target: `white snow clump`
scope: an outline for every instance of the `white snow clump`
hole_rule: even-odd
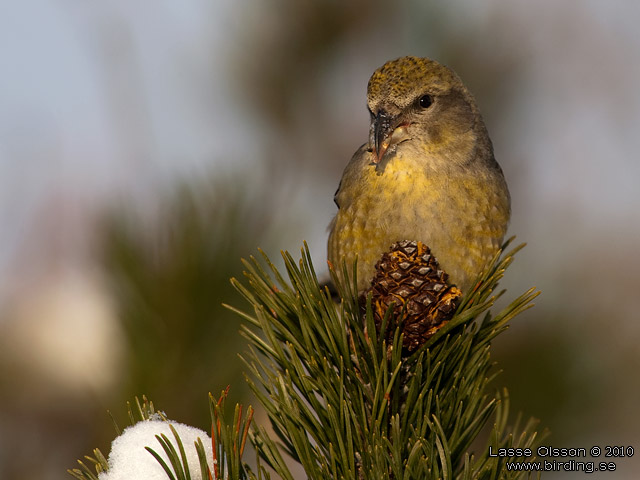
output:
[[[164,434],[179,453],[178,445],[175,438],[169,427],[170,424],[175,428],[183,444],[187,458],[192,480],[202,480],[200,472],[200,464],[194,443],[199,437],[203,442],[207,460],[212,471],[212,449],[210,437],[202,430],[176,422],[153,419],[139,422],[125,429],[122,434],[113,441],[108,459],[109,471],[98,474],[99,480],[167,480],[168,476],[158,461],[144,448],[148,446],[161,456],[170,467],[170,463],[162,447],[154,435]]]

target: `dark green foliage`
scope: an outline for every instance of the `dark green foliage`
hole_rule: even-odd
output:
[[[215,471],[209,473],[202,444],[196,445],[202,475],[235,480],[270,478],[268,471],[258,462],[257,475],[241,459],[248,435],[260,456],[282,479],[293,480],[285,455],[300,463],[309,479],[517,479],[528,474],[508,470],[505,463],[524,459],[489,456],[489,448],[517,447],[534,449],[539,439],[533,421],[508,427],[508,393],[491,392],[488,386],[496,374],[490,359],[491,340],[506,329],[508,321],[530,306],[537,293],[531,288],[495,316],[488,311],[499,294],[493,292],[517,249],[496,258],[478,281],[478,288],[463,298],[453,319],[409,357],[402,354],[401,326],[397,329],[391,346],[376,331],[369,300],[364,321],[353,278],[348,284],[336,283],[343,302],[335,304],[327,288],[320,288],[306,247],[298,265],[288,253],[283,254],[289,280],[285,280],[265,255],[270,274],[254,259],[245,263],[248,286],[233,279],[233,283],[254,308],[253,314],[234,309],[247,321],[242,330],[251,345],[244,361],[250,372],[248,382],[270,418],[277,442],[263,426],[256,426],[249,435],[252,412],[250,406],[243,418],[241,406],[236,405],[232,422],[227,421],[224,413],[225,391],[217,402],[210,395]],[[191,478],[180,440],[176,435],[177,449],[163,436],[157,438],[171,461],[162,463],[168,478],[185,479]],[[108,467],[103,456],[97,449],[89,459],[98,473]],[[82,469],[69,472],[80,480],[97,480],[91,470],[81,462]],[[137,409],[141,420],[153,414],[153,406],[146,402]],[[136,420],[130,407],[131,423]],[[160,461],[156,451],[147,449]]]
[[[487,385],[495,375],[490,359],[490,341],[506,329],[508,321],[528,307],[537,294],[532,288],[494,317],[488,311],[497,297],[494,292],[515,251],[495,258],[491,266],[481,277],[477,289],[463,299],[453,319],[421,348],[409,357],[402,357],[400,328],[390,346],[377,335],[369,304],[364,326],[354,281],[341,285],[334,276],[343,302],[339,305],[333,302],[328,291],[319,286],[306,247],[299,265],[288,254],[284,254],[288,281],[281,276],[265,255],[270,274],[254,259],[245,263],[248,286],[234,280],[234,284],[254,308],[252,313],[238,311],[248,323],[242,329],[252,346],[244,360],[250,372],[249,384],[267,411],[280,446],[259,426],[252,439],[262,457],[284,478],[292,478],[281,454],[286,453],[302,465],[310,479],[450,478],[481,479],[518,478],[519,474],[506,471],[504,465],[509,459],[488,456],[488,446],[532,446],[537,438],[530,421],[521,429],[507,427],[508,407],[507,396],[488,391]],[[485,446],[474,454],[470,447],[492,417],[495,425]]]
[[[264,242],[266,235],[267,204],[252,199],[259,191],[249,192],[247,182],[232,181],[196,182],[177,190],[170,196],[159,201],[154,221],[121,208],[104,225],[103,259],[117,303],[118,314],[125,331],[126,364],[124,370],[122,398],[130,398],[142,392],[153,398],[161,399],[166,409],[183,422],[200,424],[206,421],[206,411],[192,408],[202,399],[202,392],[233,384],[232,395],[237,400],[247,393],[242,382],[242,365],[235,354],[246,345],[240,336],[235,316],[222,307],[222,302],[232,300],[237,294],[229,284],[228,278],[239,273],[238,259],[252,250],[256,242]]]
[[[212,423],[212,433],[214,465],[213,479],[244,480],[248,478],[256,478],[242,460],[250,426],[253,418],[253,408],[249,406],[244,417],[242,405],[236,404],[232,421],[229,423],[225,414],[225,402],[230,388],[226,388],[217,401],[209,394]]]

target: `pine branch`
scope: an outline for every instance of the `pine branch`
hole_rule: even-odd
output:
[[[218,401],[209,393],[209,400],[212,423],[213,469],[213,479],[242,480],[255,477],[242,460],[251,422],[253,418],[253,408],[249,406],[243,418],[243,405],[236,404],[232,422],[228,423],[225,413],[225,402],[229,391],[229,387],[221,393]]]
[[[488,458],[487,449],[474,457],[468,450],[490,418],[497,418],[491,437],[491,445],[531,446],[537,437],[530,422],[521,430],[507,428],[508,405],[505,396],[488,392],[488,386],[495,374],[490,359],[490,341],[507,328],[507,323],[516,315],[531,306],[537,292],[531,288],[494,317],[488,310],[503,292],[495,293],[498,283],[519,247],[505,254],[501,251],[478,280],[476,288],[462,299],[454,316],[413,354],[403,353],[402,319],[387,311],[380,330],[376,329],[370,298],[366,301],[364,319],[356,286],[355,265],[351,276],[343,264],[345,283],[333,275],[341,300],[340,304],[334,303],[327,288],[320,288],[306,244],[298,264],[287,252],[283,254],[288,279],[284,278],[263,253],[268,272],[254,257],[245,263],[245,283],[233,279],[233,284],[254,308],[252,313],[230,307],[246,321],[241,330],[253,347],[242,357],[250,374],[247,381],[267,412],[278,441],[273,441],[261,427],[253,431],[252,441],[263,459],[283,478],[293,478],[281,455],[286,454],[301,464],[310,479],[341,478],[349,479],[374,478],[516,478],[518,473],[506,472],[502,464],[510,459]],[[397,325],[390,341],[384,337],[385,324]]]

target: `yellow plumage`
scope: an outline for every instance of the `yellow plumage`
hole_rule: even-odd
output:
[[[331,226],[328,248],[328,259],[338,267],[344,258],[349,264],[358,258],[358,289],[363,290],[367,288],[373,275],[375,264],[394,242],[405,240],[421,241],[429,247],[453,282],[465,293],[486,262],[499,248],[507,228],[510,212],[509,193],[501,170],[494,159],[491,143],[473,97],[450,69],[428,59],[405,57],[386,64],[375,72],[368,85],[368,106],[372,116],[371,136],[368,143],[360,148],[347,166],[335,197],[339,210]]]

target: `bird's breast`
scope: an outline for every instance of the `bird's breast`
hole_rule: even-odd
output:
[[[428,158],[413,158],[398,151],[386,164],[381,172],[377,171],[376,166],[367,161],[366,152],[352,163],[345,173],[338,200],[341,207],[335,219],[329,241],[329,256],[334,262],[344,256],[351,262],[358,255],[359,283],[370,278],[376,261],[394,243],[401,240],[418,240],[429,246],[443,268],[451,274],[453,281],[466,286],[471,274],[478,272],[487,256],[495,251],[505,232],[508,219],[508,194],[496,188],[496,183],[471,171],[438,169]]]

